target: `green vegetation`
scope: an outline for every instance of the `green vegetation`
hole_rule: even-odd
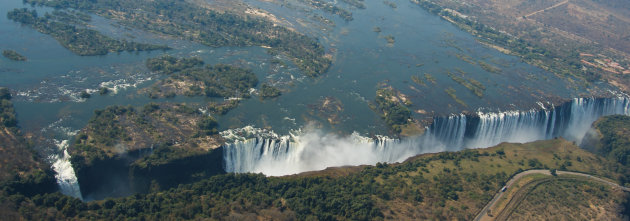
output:
[[[499,68],[485,62],[480,60],[478,63],[482,69],[483,69],[491,73],[500,74],[502,70]]]
[[[373,28],[373,31],[377,33],[380,33],[382,31],[380,27],[377,26]]]
[[[534,159],[541,164],[536,167],[547,168],[561,164],[568,159],[574,160],[574,164],[567,168],[617,180],[621,176],[608,168],[616,163],[605,160],[581,149],[564,140],[557,139],[523,144],[502,144],[497,147],[420,155],[399,164],[389,164],[379,163],[375,166],[367,166],[332,168],[322,171],[287,177],[267,177],[257,174],[227,174],[217,175],[194,183],[181,185],[171,189],[126,197],[85,203],[59,194],[46,194],[20,198],[6,197],[2,201],[14,207],[20,217],[27,219],[43,219],[50,217],[69,219],[225,219],[232,218],[245,219],[261,217],[268,219],[329,220],[354,220],[381,219],[404,220],[408,219],[435,220],[471,220],[513,174],[534,168],[523,162]],[[575,197],[580,197],[579,193],[586,192],[583,201],[600,203],[602,194],[612,194],[606,189],[583,187],[578,184]]]
[[[80,98],[85,99],[89,99],[91,96],[91,94],[86,91],[81,91],[79,95]]]
[[[397,8],[397,4],[393,2],[385,0],[386,1],[383,1],[384,4],[394,9]]]
[[[129,184],[128,188],[136,192],[146,192],[175,186],[181,183],[191,182],[219,173],[223,173],[221,162],[221,151],[215,150],[223,144],[223,140],[217,133],[217,124],[216,120],[189,106],[177,104],[160,104],[150,103],[139,109],[131,107],[114,106],[95,111],[95,115],[84,129],[76,136],[74,144],[68,147],[72,165],[77,175],[82,192],[86,196],[104,191],[113,191],[118,185]]]
[[[484,85],[474,79],[470,78],[468,79],[464,79],[462,75],[462,77],[460,77],[449,71],[447,71],[447,75],[454,81],[470,90],[473,93],[477,96],[481,98],[482,97],[485,90],[486,89]]]
[[[320,0],[298,0],[301,2],[310,5],[311,7],[319,9],[331,14],[336,15],[337,15],[346,21],[351,21],[353,20],[352,13],[344,9],[339,7],[332,3]],[[349,1],[351,0],[347,0],[345,1]]]
[[[9,89],[5,87],[0,87],[0,100],[11,100],[12,97]]]
[[[364,9],[366,8],[363,2],[365,1],[363,0],[340,0],[343,2],[359,9]]]
[[[619,190],[614,190],[608,186],[600,183],[579,178],[565,179],[556,179],[546,182],[542,185],[538,185],[526,195],[525,199],[517,206],[509,217],[515,220],[539,220],[543,219],[556,220],[560,219],[577,220],[586,220],[592,217],[597,217],[602,220],[622,220],[623,208],[618,208],[619,206],[627,203],[630,198],[627,193]]]
[[[201,139],[217,133],[215,120],[209,117],[205,117],[198,110],[184,105],[156,104],[151,103],[144,106],[140,111],[132,107],[116,106],[109,107],[103,110],[97,110],[87,126],[77,136],[76,143],[70,148],[73,161],[73,165],[92,165],[93,161],[107,159],[121,153],[120,146],[126,146],[126,151],[148,148],[152,145],[164,144],[173,146],[173,141],[178,141],[182,147],[196,149],[209,149],[210,147],[200,148]],[[203,145],[214,145],[209,142]]]
[[[149,70],[163,74],[168,75],[187,69],[195,67],[201,66],[205,63],[201,59],[196,57],[188,58],[177,58],[169,55],[165,55],[160,57],[147,59],[146,65]]]
[[[99,90],[99,94],[101,95],[105,95],[109,93],[110,92],[108,88],[106,87],[101,87]]]
[[[412,81],[417,84],[422,86],[426,86],[426,83],[422,80],[420,76],[416,75],[412,75],[414,76],[411,76]]]
[[[223,115],[230,111],[231,110],[237,107],[239,102],[239,101],[235,99],[233,100],[228,100],[218,104],[214,102],[210,102],[207,107],[207,108],[209,112],[214,114]]]
[[[84,56],[97,55],[104,55],[110,52],[135,51],[165,50],[170,48],[165,46],[161,46],[131,42],[117,40],[104,35],[97,31],[85,28],[79,28],[64,22],[56,21],[54,16],[48,15],[39,18],[35,10],[30,11],[25,8],[11,10],[7,15],[9,19],[31,27],[44,34],[50,35],[54,38],[64,47],[76,54]]]
[[[107,1],[69,0],[26,0],[27,3],[42,5],[58,8],[72,8],[90,12],[113,19],[126,26],[136,28],[170,36],[179,37],[213,47],[232,46],[265,46],[272,47],[267,51],[273,55],[280,53],[287,55],[306,76],[314,77],[325,73],[330,65],[332,59],[324,53],[324,47],[314,39],[280,26],[275,25],[271,22],[250,17],[244,17],[228,12],[219,13],[188,1],[158,0],[140,0],[136,1],[118,0]]]
[[[451,87],[444,89],[444,91],[454,100],[461,105],[465,107],[469,106],[462,100],[457,97],[455,93],[456,93],[456,90]]]
[[[277,88],[273,86],[271,86],[267,84],[262,84],[260,90],[260,95],[261,99],[265,99],[277,97],[281,95],[281,91]]]
[[[3,50],[2,55],[7,58],[11,60],[18,61],[26,61],[27,59],[26,57],[13,50]]]
[[[579,79],[583,79],[583,83],[595,81],[599,79],[599,75],[591,71],[586,71],[582,69],[582,64],[578,53],[573,50],[573,53],[567,53],[557,49],[566,47],[564,45],[560,47],[552,49],[545,46],[536,40],[527,41],[510,35],[506,33],[468,18],[456,15],[442,6],[443,2],[436,3],[435,1],[421,0],[410,0],[432,13],[441,16],[456,25],[461,29],[470,33],[478,38],[483,43],[499,49],[500,51],[521,57],[526,62],[537,66],[554,73],[558,76],[563,77],[574,77]],[[479,65],[485,70],[492,73],[500,73],[501,69],[493,66],[482,61],[478,61]],[[492,16],[497,17],[494,13]]]
[[[49,16],[60,22],[68,24],[76,24],[85,25],[92,20],[90,15],[77,11],[71,10],[67,11],[61,10],[54,10]]]
[[[389,87],[387,88],[383,88],[376,91],[375,104],[376,104],[373,108],[379,113],[380,113],[388,126],[396,133],[400,133],[403,127],[408,124],[411,120],[411,111],[405,106],[409,104],[407,99],[402,96],[400,96],[393,88]]]
[[[17,119],[15,115],[15,113],[12,102],[10,101],[12,97],[11,96],[9,89],[5,87],[0,87],[0,118],[1,126],[4,128],[17,129]]]
[[[455,54],[457,58],[470,64],[475,65],[476,65],[475,59],[469,56],[464,54],[457,53]]]
[[[624,165],[630,165],[630,116],[620,115],[604,116],[593,124],[596,135],[592,134],[587,135],[584,142],[584,147],[610,159],[618,162]]]
[[[197,121],[198,133],[200,135],[211,135],[219,133],[217,129],[218,123],[213,117],[209,116],[204,116],[198,123]]]
[[[11,99],[9,88],[0,87],[0,154],[2,162],[0,168],[0,213],[4,219],[10,217],[9,214],[18,212],[6,203],[7,195],[13,195],[13,198],[28,197],[39,194],[56,191],[57,189],[54,173],[32,149],[31,144],[28,140],[23,137],[19,129],[15,111]]]
[[[395,37],[391,35],[388,35],[384,37],[386,40],[388,44],[394,44],[395,42]]]
[[[258,80],[255,74],[250,70],[222,64],[203,66],[203,61],[198,58],[177,58],[167,55],[157,58],[148,59],[146,63],[147,67],[152,71],[168,75],[167,79],[158,82],[149,90],[149,96],[153,98],[164,97],[171,97],[177,95],[219,97],[249,97],[249,88],[254,88],[258,84]]]
[[[429,82],[433,83],[431,84],[436,84],[436,80],[431,74],[427,73],[424,74],[426,80]]]

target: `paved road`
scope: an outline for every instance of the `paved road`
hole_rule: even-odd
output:
[[[571,175],[580,176],[595,180],[617,188],[619,188],[625,191],[630,192],[630,188],[624,187],[617,184],[594,176],[587,174],[574,172],[562,171],[555,172],[559,175]],[[505,192],[499,191],[494,197],[479,213],[474,220],[477,221],[484,219],[487,220],[492,220],[493,218],[487,216],[487,211],[496,204],[497,200],[501,198]],[[509,180],[505,186],[510,189],[514,182],[515,182],[524,176],[532,174],[540,174],[551,175],[549,170],[529,170],[516,174],[513,178]]]

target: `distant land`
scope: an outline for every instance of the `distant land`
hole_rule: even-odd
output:
[[[7,0],[10,7],[0,9],[0,48],[4,57],[0,62],[0,219],[5,220],[547,220],[629,220],[630,216],[630,4],[624,0],[552,0],[546,1],[450,0],[135,0]]]

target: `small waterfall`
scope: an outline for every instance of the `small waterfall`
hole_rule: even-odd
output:
[[[541,104],[542,110],[512,111],[489,113],[479,112],[472,115],[454,115],[446,117],[436,117],[433,124],[427,128],[427,132],[419,137],[401,140],[380,136],[373,138],[363,137],[357,133],[344,137],[331,134],[325,134],[318,130],[298,131],[286,136],[280,136],[270,131],[248,127],[225,131],[220,134],[229,142],[224,147],[225,171],[230,172],[259,172],[272,176],[292,174],[307,171],[320,170],[333,166],[372,164],[379,162],[399,162],[417,154],[444,151],[455,151],[467,148],[483,148],[493,146],[503,142],[528,142],[561,136],[565,138],[579,143],[594,121],[602,116],[616,114],[630,115],[630,100],[626,95],[613,98],[577,98],[563,105],[546,109]]]
[[[54,155],[51,157],[53,161],[53,169],[56,173],[55,177],[62,193],[66,195],[72,196],[77,198],[82,199],[81,191],[80,190],[78,180],[76,176],[73,168],[70,161],[70,156],[67,151],[68,145],[68,140],[63,140],[61,141],[55,140],[56,145],[63,154],[62,156]]]

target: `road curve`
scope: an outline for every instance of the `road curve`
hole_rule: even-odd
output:
[[[624,191],[630,192],[630,188],[624,187],[612,182],[587,174],[575,172],[563,171],[556,171],[556,174],[561,175],[571,175],[584,177],[604,183],[613,187],[622,189]],[[514,176],[506,183],[505,188],[510,189],[513,184],[518,180],[524,176],[532,174],[538,174],[551,175],[549,170],[536,169],[532,170],[529,170],[519,173]],[[505,192],[500,190],[495,195],[491,201],[478,213],[474,220],[477,221],[482,220],[487,215],[487,211],[496,204],[497,201],[502,197]],[[487,217],[491,219],[493,218]]]

